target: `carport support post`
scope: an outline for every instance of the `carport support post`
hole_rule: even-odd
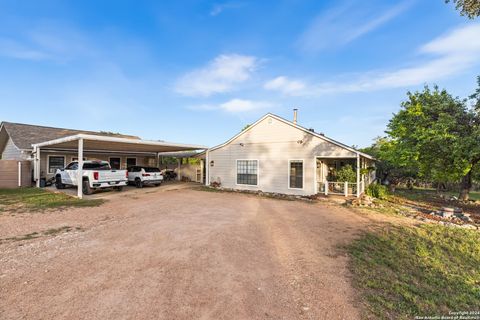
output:
[[[207,148],[206,153],[205,163],[204,165],[206,166],[205,171],[205,176],[206,174],[205,181],[205,185],[208,186],[210,185],[209,178],[210,175],[209,174],[210,167],[209,158],[209,152]]]
[[[38,147],[36,147],[34,167],[34,176],[36,180],[36,187],[39,188],[40,188],[40,175],[41,177],[40,168],[41,168],[40,163],[40,148]]]
[[[356,189],[356,196],[357,198],[360,197],[360,191],[361,193],[360,186],[360,156],[357,152],[357,158],[356,175],[357,186]]]
[[[18,187],[21,187],[22,185],[22,165],[21,161],[18,161]]]
[[[177,158],[177,180],[180,181],[181,179],[180,172],[181,162],[182,158]]]
[[[83,197],[83,138],[78,139],[78,170],[77,175],[78,173],[77,180],[77,194],[78,198],[82,199]]]

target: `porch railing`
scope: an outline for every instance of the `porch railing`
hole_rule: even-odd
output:
[[[359,194],[364,193],[364,183],[362,180],[359,184],[348,182],[333,182],[328,181],[324,182],[318,182],[318,192],[326,195],[331,194],[340,195],[344,195],[345,197],[352,196],[357,196],[357,189],[359,186],[360,190]]]

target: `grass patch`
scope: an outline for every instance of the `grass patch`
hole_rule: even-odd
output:
[[[432,198],[437,198],[442,195],[448,198],[453,197],[459,197],[459,191],[441,191],[437,192],[435,189],[429,188],[415,188],[411,190],[407,189],[399,188],[395,192],[404,197],[414,201],[417,200],[428,200]],[[480,201],[480,192],[476,191],[471,191],[469,194],[469,199],[476,201]]]
[[[61,226],[63,227],[49,229],[42,232],[35,232],[27,234],[20,236],[11,237],[0,239],[0,243],[4,242],[13,241],[22,241],[29,240],[41,237],[42,236],[53,236],[57,235],[61,233],[69,232],[73,230],[79,231],[83,231],[84,229],[80,227],[76,227],[74,228],[70,226]]]
[[[3,212],[42,211],[47,209],[73,207],[93,207],[101,205],[105,201],[101,199],[95,199],[89,200],[76,198],[63,193],[55,193],[36,188],[19,188],[17,189],[0,189],[0,213]]]
[[[351,267],[355,287],[359,289],[367,311],[367,318],[378,319],[412,319],[416,316],[433,316],[447,315],[451,312],[480,310],[480,232],[427,224],[416,227],[389,227],[377,232],[366,233],[347,247],[351,257]]]

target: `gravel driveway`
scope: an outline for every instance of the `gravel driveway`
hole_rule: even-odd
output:
[[[359,315],[346,266],[347,258],[337,247],[346,243],[367,225],[367,219],[346,209],[319,204],[261,198],[256,196],[231,193],[218,193],[185,189],[169,191],[148,191],[132,195],[117,194],[116,198],[97,208],[83,208],[57,212],[9,215],[0,215],[0,238],[23,235],[33,232],[42,233],[41,237],[29,240],[5,241],[0,244],[0,319],[7,319],[216,319],[358,319]],[[71,227],[58,232],[44,232],[65,226]]]

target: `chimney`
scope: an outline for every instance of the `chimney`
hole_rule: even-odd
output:
[[[297,113],[298,109],[296,108],[294,108],[293,111],[294,112],[293,121],[294,124],[297,124]]]

